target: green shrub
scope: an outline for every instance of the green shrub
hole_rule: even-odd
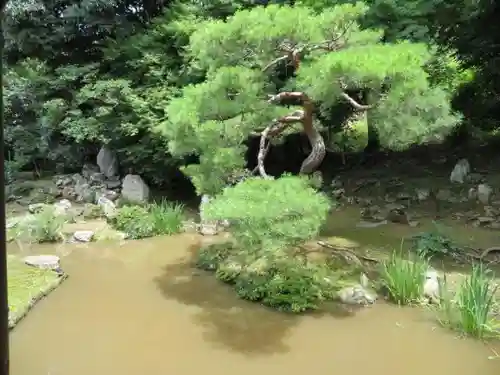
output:
[[[235,248],[233,244],[228,242],[229,243],[217,243],[206,246],[201,248],[198,252],[196,256],[196,266],[201,269],[208,271],[215,271],[219,266],[222,262],[235,252]]]
[[[426,272],[429,267],[428,261],[420,257],[414,257],[410,260],[406,260],[399,254],[393,252],[390,258],[382,263],[380,278],[383,286],[387,291],[390,299],[394,302],[401,305],[405,305],[418,302],[421,298],[423,293],[423,286]]]
[[[214,271],[217,278],[226,283],[232,284],[238,296],[243,299],[256,301],[279,310],[297,313],[307,310],[317,309],[322,301],[332,298],[335,292],[331,272],[326,266],[311,263],[306,259],[297,257],[291,249],[317,235],[329,209],[328,200],[311,187],[307,178],[286,176],[275,180],[256,178],[250,178],[233,187],[227,188],[206,205],[204,212],[208,220],[228,220],[232,223],[230,230],[237,244],[223,244],[211,245],[201,249],[197,255],[197,266],[206,270]]]
[[[455,293],[451,292],[445,279],[441,286],[441,303],[438,308],[439,320],[443,325],[447,326],[471,336],[482,338],[493,335],[498,336],[498,323],[496,324],[493,316],[495,303],[495,294],[498,287],[493,285],[493,279],[483,267],[482,265],[474,265],[471,274],[462,281]]]
[[[173,205],[166,202],[144,206],[134,205],[129,205],[118,208],[116,216],[110,221],[114,228],[127,234],[132,239],[138,239],[160,235],[168,235],[181,232],[182,224],[182,206],[178,205]]]
[[[232,223],[230,230],[237,242],[244,247],[268,249],[290,247],[304,242],[317,236],[322,225],[326,219],[330,206],[329,200],[322,194],[317,192],[310,186],[308,177],[299,177],[287,175],[275,180],[266,179],[255,177],[249,178],[233,187],[226,188],[221,195],[217,196],[208,203],[204,209],[204,215],[208,221],[228,220]]]
[[[139,239],[154,236],[155,234],[155,227],[152,215],[148,211],[145,207],[133,205],[135,206],[124,206],[118,209],[117,213],[114,217],[111,222],[114,228],[127,234],[128,238],[135,239]]]
[[[180,232],[182,228],[183,216],[183,205],[173,204],[168,202],[163,199],[160,203],[156,204],[156,203],[149,206],[149,210],[153,220],[155,229],[155,235],[171,235]]]
[[[433,231],[425,232],[412,237],[414,251],[420,256],[427,259],[439,257],[451,257],[456,259],[460,259],[460,256],[463,251],[450,237],[444,234],[442,229],[438,227]]]
[[[48,242],[54,242],[64,240],[63,229],[66,219],[64,215],[58,215],[54,207],[50,206],[45,207],[38,213],[28,216],[19,222],[17,226],[14,230],[14,237],[22,241],[41,243]]]

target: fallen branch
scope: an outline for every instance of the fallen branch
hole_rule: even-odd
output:
[[[380,260],[362,255],[354,253],[353,251],[346,247],[333,245],[324,241],[316,241],[319,245],[342,255],[346,260],[351,260],[351,262],[354,262],[361,266],[362,266],[361,260],[377,264],[380,263]]]

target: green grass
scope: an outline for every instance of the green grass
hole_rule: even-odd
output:
[[[498,287],[493,285],[493,278],[489,276],[487,270],[481,265],[474,265],[471,274],[466,277],[459,285],[455,292],[451,292],[445,279],[441,286],[441,303],[438,309],[438,318],[441,324],[463,333],[480,339],[494,336],[499,337],[499,333],[500,326],[495,321],[493,314],[495,306],[495,294]]]
[[[389,295],[390,300],[400,305],[407,305],[419,302],[422,296],[425,273],[429,267],[428,262],[419,257],[412,257],[411,260],[404,259],[401,255],[393,252],[390,258],[382,263],[381,272],[380,277],[383,285],[386,289]]]
[[[138,239],[161,235],[171,235],[180,232],[182,228],[183,216],[183,206],[163,201],[159,203],[155,203],[145,206],[131,205],[121,207],[111,222],[114,228],[127,234],[130,239]]]
[[[51,291],[60,284],[64,277],[58,277],[55,272],[48,270],[42,270],[25,265],[21,260],[13,256],[8,256],[8,292],[9,314],[9,328],[14,327],[18,321],[22,319],[36,302]]]
[[[24,242],[37,243],[64,241],[63,228],[67,218],[63,215],[57,215],[54,208],[49,206],[44,208],[42,211],[36,214],[29,215],[19,221],[17,225],[12,232],[13,237]]]
[[[169,235],[181,232],[181,230],[184,217],[184,206],[179,204],[173,204],[163,200],[159,203],[152,204],[149,209],[154,224],[156,235]]]

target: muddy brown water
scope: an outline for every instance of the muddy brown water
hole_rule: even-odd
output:
[[[159,374],[191,375],[197,373],[220,375],[236,372],[243,375],[265,373],[294,375],[311,372],[319,375],[332,373],[386,375],[390,374],[497,375],[500,370],[500,359],[491,359],[500,348],[470,339],[463,339],[441,327],[422,309],[399,308],[381,303],[353,314],[323,313],[301,316],[286,315],[237,299],[232,291],[209,275],[197,272],[191,267],[190,259],[201,238],[194,235],[180,236],[119,243],[22,248],[23,253],[65,253],[62,263],[70,278],[54,292],[36,306],[11,334],[11,375],[113,375]],[[355,224],[348,219],[332,221],[329,230],[352,241],[384,242],[396,246],[409,229],[397,226],[372,229],[353,229]]]

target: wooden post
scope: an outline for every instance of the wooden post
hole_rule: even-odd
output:
[[[4,130],[4,116],[3,99],[0,102],[0,121],[2,126],[0,128],[0,153],[1,157],[0,170],[0,201],[1,205],[0,212],[0,298],[0,364],[0,375],[9,375],[9,332],[8,321],[9,315],[8,298],[7,275],[6,224],[5,195],[5,180],[4,161],[5,157],[3,128]],[[3,25],[0,25],[0,46],[2,53],[4,45],[3,30]],[[0,0],[1,12],[0,23],[3,18],[4,9],[7,0]],[[3,92],[2,85],[0,85],[0,94],[3,98]],[[3,61],[3,57],[0,53],[0,61]]]

